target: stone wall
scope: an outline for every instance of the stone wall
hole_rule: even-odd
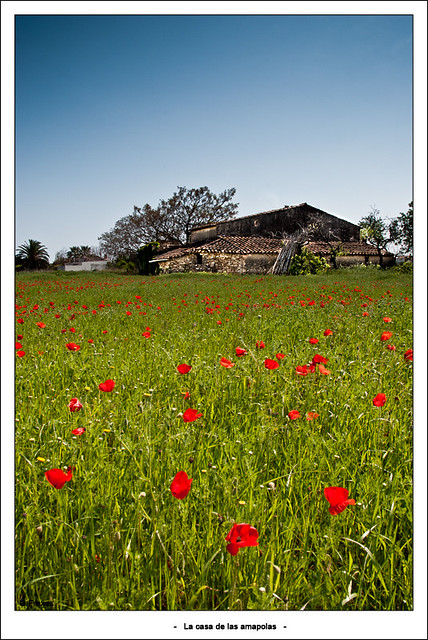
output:
[[[243,274],[247,273],[258,274],[266,273],[274,263],[276,258],[276,254],[217,254],[205,252],[199,254],[193,253],[158,263],[162,273],[185,272],[203,272],[234,273]]]

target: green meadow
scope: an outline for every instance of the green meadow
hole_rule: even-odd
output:
[[[142,610],[389,611],[413,609],[413,461],[412,330],[412,275],[356,267],[307,277],[190,274],[147,277],[100,273],[37,273],[16,275],[15,450],[15,581],[17,610]],[[245,546],[246,536],[237,536],[238,552],[230,554],[226,538],[235,524],[248,524],[258,532],[255,546]],[[351,502],[334,516],[324,491],[331,486],[348,490]],[[193,480],[184,498],[173,495],[170,484],[180,470]],[[54,468],[66,472],[68,480],[58,489],[44,475]],[[109,392],[98,387],[109,379],[115,383]],[[181,363],[192,367],[186,374],[176,370]],[[372,403],[379,393],[385,396],[380,407]],[[183,420],[187,409],[194,409],[192,421]],[[82,408],[69,409],[73,397]]]

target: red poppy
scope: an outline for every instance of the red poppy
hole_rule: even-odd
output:
[[[174,478],[170,486],[171,492],[175,498],[180,499],[184,499],[188,494],[190,490],[193,479],[188,477],[186,471],[179,471]]]
[[[25,355],[25,351],[21,350],[17,351],[17,356],[21,358],[22,357]]]
[[[404,359],[409,361],[413,361],[413,351],[410,347],[404,354]]]
[[[46,326],[46,324],[42,322],[37,322],[36,325],[41,328],[45,328]]]
[[[319,417],[319,414],[315,412],[308,412],[306,418],[309,421],[313,420]]]
[[[392,322],[392,319],[388,317],[384,317],[383,319],[385,323],[386,322],[387,323]]]
[[[328,362],[328,359],[316,353],[312,360],[312,364],[324,364]]]
[[[182,393],[184,397],[183,399],[188,399],[190,398],[190,394],[187,390],[186,392],[182,392]]]
[[[386,395],[382,393],[378,393],[373,400],[373,405],[378,407],[382,407],[386,402]]]
[[[177,369],[180,374],[187,374],[192,368],[193,367],[189,365],[184,363],[177,366]]]
[[[286,355],[280,352],[278,353],[277,353],[275,357],[279,360],[280,360],[286,357]]]
[[[72,479],[72,468],[68,467],[66,474],[62,469],[56,468],[46,471],[45,474],[46,478],[51,485],[57,489],[61,489],[64,485],[64,484]]]
[[[369,316],[369,313],[367,312],[363,312],[362,316],[364,317],[365,316]]]
[[[236,355],[239,357],[247,354],[247,351],[245,349],[238,347],[236,349]]]
[[[347,505],[355,505],[356,503],[354,499],[348,499],[349,492],[346,488],[339,487],[333,486],[335,487],[328,487],[324,489],[324,494],[326,498],[330,504],[329,511],[332,515],[337,515],[346,509]]]
[[[305,376],[310,372],[312,372],[315,370],[315,366],[314,365],[310,365],[308,370],[308,366],[306,365],[300,366],[300,365],[296,367],[296,374],[300,375]]]
[[[292,420],[294,420],[300,418],[301,416],[298,410],[292,410],[288,413],[288,417]]]
[[[115,382],[113,380],[109,379],[104,382],[99,384],[99,389],[104,392],[111,392],[115,386]]]
[[[15,342],[15,349],[17,350],[22,349],[22,344],[19,342]]]
[[[256,342],[256,347],[261,349],[264,348],[265,348],[265,344],[262,340]]]
[[[68,350],[73,351],[78,351],[80,348],[80,346],[74,343],[67,343],[66,346]]]
[[[78,411],[83,408],[83,406],[77,398],[72,398],[69,404],[68,405],[69,409],[73,412]]]
[[[388,344],[387,347],[388,350],[395,351],[396,349],[396,347],[394,345],[390,344]]]
[[[270,359],[266,358],[264,364],[265,368],[269,370],[273,370],[279,368],[279,363],[275,360]]]
[[[312,344],[316,344],[320,341],[318,339],[314,338],[310,338],[309,341]]]
[[[231,368],[234,366],[236,366],[231,361],[223,357],[222,357],[220,361],[220,365],[226,368]]]
[[[318,367],[319,372],[324,375],[328,375],[332,372],[326,368],[325,368],[323,364],[319,364]]]
[[[187,408],[183,414],[183,418],[184,422],[192,422],[194,421],[198,418],[202,417],[203,413],[198,413],[196,409]]]
[[[145,338],[149,338],[151,337],[151,333],[148,331],[146,331],[142,333],[142,336]]]
[[[392,337],[393,333],[388,331],[386,331],[382,333],[380,340],[383,341],[389,340]]]
[[[331,331],[333,330],[327,329],[324,332],[324,336],[327,336],[332,335],[333,332]]]
[[[245,523],[237,524],[235,523],[229,532],[225,539],[229,543],[225,549],[232,555],[237,555],[240,548],[254,546],[258,546],[258,538],[259,534],[256,528]]]
[[[83,427],[79,427],[74,429],[70,432],[74,435],[81,435],[87,430]]]

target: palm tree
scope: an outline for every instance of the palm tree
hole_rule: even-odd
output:
[[[82,245],[80,247],[80,254],[81,256],[84,260],[89,257],[91,253],[91,249],[90,246]]]
[[[22,268],[30,270],[45,269],[49,268],[49,255],[46,247],[36,240],[30,239],[25,243],[24,243],[18,247],[18,250],[15,257],[20,261]]]
[[[80,247],[76,246],[72,246],[67,253],[67,256],[70,260],[75,261],[79,261],[81,256],[81,251]]]

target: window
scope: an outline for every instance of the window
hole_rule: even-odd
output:
[[[203,260],[202,259],[202,255],[198,253],[196,255],[196,262],[198,265],[202,265]]]

